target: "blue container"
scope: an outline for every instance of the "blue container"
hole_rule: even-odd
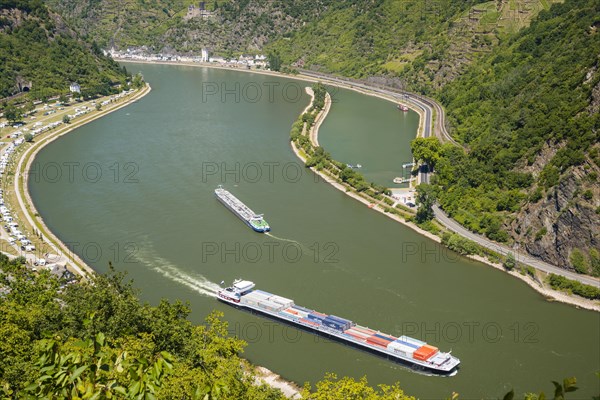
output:
[[[345,327],[339,324],[335,323],[334,322],[325,320],[324,322],[323,320],[323,325],[324,325],[330,328],[335,329],[339,331],[344,331],[345,329]]]
[[[352,321],[339,317],[338,317],[334,315],[330,315],[329,318],[333,320],[336,320],[342,323],[352,324]]]
[[[350,326],[351,325],[347,322],[345,322],[339,321],[330,317],[328,317],[324,320],[323,324],[327,324],[325,325],[330,326],[329,324],[334,325],[339,328],[345,330],[349,328]]]
[[[390,338],[389,336],[379,334],[375,334],[376,337],[386,340],[391,342],[395,340],[395,339]]]
[[[308,319],[317,322],[321,323],[327,318],[322,316],[314,314],[310,313],[312,314],[308,314]]]

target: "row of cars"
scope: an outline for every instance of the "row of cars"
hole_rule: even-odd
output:
[[[2,220],[5,224],[4,226],[9,235],[9,243],[13,246],[18,240],[22,251],[32,252],[36,250],[33,244],[19,229],[18,223],[14,219],[11,212],[4,203],[4,192],[0,189],[0,215]],[[10,157],[15,150],[22,142],[14,141],[16,142],[9,143],[5,151],[0,158],[0,177],[3,175],[8,165]]]
[[[20,245],[21,250],[29,252],[32,252],[36,250],[35,246],[19,228],[19,226],[12,216],[10,210],[4,205],[3,194],[0,189],[0,213],[2,221],[5,222],[4,227],[9,235],[9,242],[12,246],[18,241]]]

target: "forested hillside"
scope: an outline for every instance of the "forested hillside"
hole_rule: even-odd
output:
[[[276,51],[281,54],[284,62],[310,69],[364,79],[372,79],[426,94],[433,94],[441,87],[461,74],[470,63],[488,52],[502,39],[512,34],[528,24],[530,19],[554,1],[522,0],[438,0],[434,1],[412,0],[379,0],[375,1],[348,1],[335,3],[321,18],[314,20],[301,29],[267,46],[270,51]]]
[[[40,97],[67,92],[71,82],[78,82],[83,89],[98,93],[108,93],[111,84],[124,81],[127,75],[115,62],[104,56],[97,45],[87,43],[79,39],[75,32],[68,27],[58,15],[48,10],[41,0],[0,0],[0,97],[7,97],[22,91],[29,91]]]
[[[213,0],[205,2],[206,17],[202,17],[196,12],[201,2],[188,0],[83,0],[47,0],[47,3],[59,12],[81,32],[96,41],[104,48],[124,49],[128,47],[144,47],[152,52],[163,52],[184,54],[199,53],[202,48],[208,48],[214,53],[226,54],[261,51],[265,43],[301,27],[304,22],[317,19],[333,0],[320,0],[313,2],[301,0]],[[193,12],[189,12],[190,5],[197,9]]]
[[[600,172],[599,141],[600,117],[600,74],[599,67],[600,45],[600,3],[596,0],[568,0],[541,13],[529,28],[523,30],[513,38],[502,42],[494,51],[473,65],[464,75],[447,85],[441,93],[441,98],[447,109],[454,137],[468,147],[467,153],[450,145],[443,146],[436,168],[440,203],[458,222],[495,240],[512,242],[549,262],[584,273],[600,274],[598,249],[600,245],[600,189],[597,176]]]

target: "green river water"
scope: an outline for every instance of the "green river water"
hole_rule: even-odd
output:
[[[39,153],[29,187],[35,204],[48,226],[99,272],[107,271],[108,260],[129,273],[144,300],[156,304],[161,298],[189,300],[193,311],[191,318],[198,323],[214,308],[224,312],[232,333],[250,342],[243,356],[296,382],[317,381],[327,372],[358,377],[367,376],[372,384],[399,382],[406,392],[424,399],[445,398],[458,391],[463,399],[500,397],[514,386],[516,392],[552,390],[551,381],[575,375],[581,388],[570,400],[598,395],[600,381],[594,374],[600,370],[600,315],[547,301],[522,282],[488,266],[459,257],[405,227],[355,201],[302,168],[289,146],[289,127],[309,101],[302,82],[255,74],[188,67],[126,64],[132,72],[142,71],[153,90],[149,95],[54,142]],[[213,296],[220,281],[230,282],[235,278],[253,279],[261,289],[293,299],[299,304],[344,317],[394,335],[408,334],[450,351],[461,359],[461,368],[454,377],[426,376],[380,358],[218,303]],[[419,123],[415,113],[400,113],[387,101],[343,90],[335,90],[333,107],[320,132],[321,144],[343,162],[362,164],[366,177],[386,183],[410,157],[408,145]],[[264,213],[276,238],[254,233],[214,198],[213,189],[221,183],[257,212]]]

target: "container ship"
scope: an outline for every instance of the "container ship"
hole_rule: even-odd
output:
[[[441,375],[454,375],[457,371],[460,361],[449,352],[442,352],[436,347],[419,340],[406,336],[395,337],[357,324],[349,320],[333,315],[324,314],[295,304],[293,300],[260,290],[255,290],[253,281],[237,280],[231,286],[218,291],[218,299],[237,308],[244,309],[276,319],[314,333],[319,334],[404,364],[416,369],[430,372]]]
[[[270,227],[264,219],[262,214],[256,214],[248,207],[228,191],[223,188],[221,184],[215,191],[215,194],[218,200],[256,232],[264,233],[270,231]]]

